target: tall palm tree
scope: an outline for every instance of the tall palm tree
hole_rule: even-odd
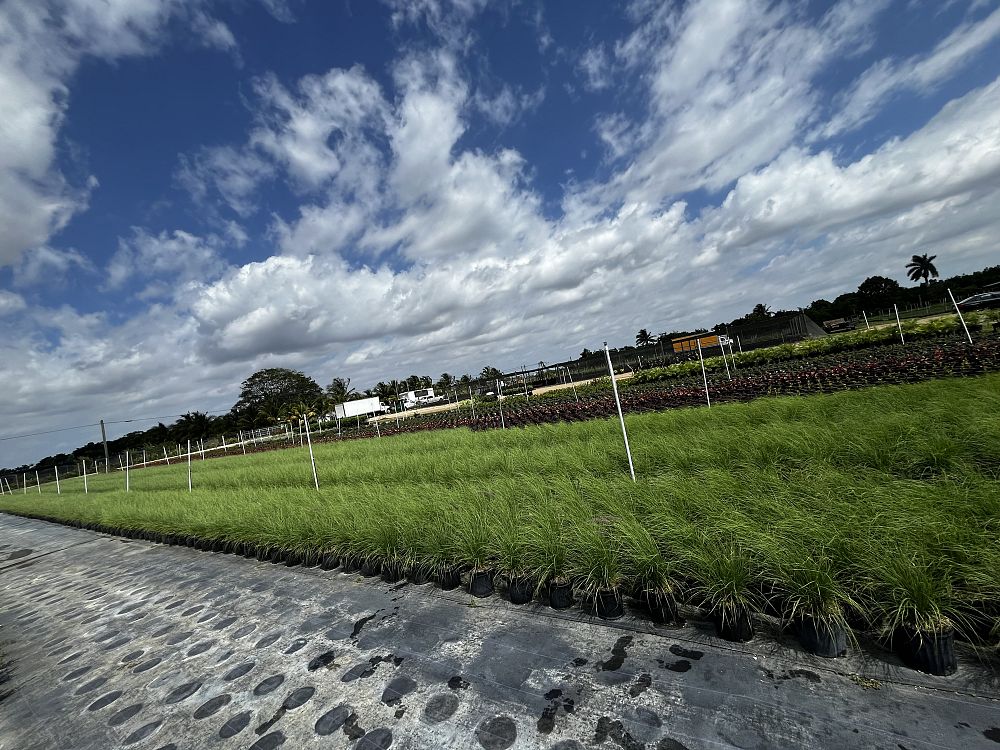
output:
[[[636,334],[635,340],[637,346],[645,346],[654,343],[655,339],[654,338],[647,329],[643,328]]]
[[[912,281],[916,281],[923,279],[922,285],[926,287],[930,278],[938,278],[939,274],[933,263],[937,256],[936,255],[930,256],[924,254],[922,255],[913,255],[910,262],[906,265],[908,278]]]

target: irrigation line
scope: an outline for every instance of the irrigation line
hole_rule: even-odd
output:
[[[710,409],[711,407],[711,402],[710,398],[706,372],[702,350],[700,342],[700,338],[696,342],[702,369],[704,386],[707,404]]]
[[[633,482],[636,482],[636,476],[625,423],[619,397],[616,380],[608,347],[607,342],[604,342],[604,346],[613,389],[614,395],[623,435],[625,448],[629,465],[630,473]]]
[[[501,423],[502,429],[505,429],[505,424],[502,406],[502,392],[499,379],[496,380],[497,390],[497,399],[498,407],[501,419]]]
[[[961,322],[969,343],[972,344],[973,342],[971,335],[968,329],[963,315],[955,300],[949,287],[947,290],[956,311]]]
[[[318,474],[312,446],[310,433],[307,418],[305,421],[305,434],[308,441],[308,446],[310,459],[314,481],[315,487],[318,491],[319,489]]]

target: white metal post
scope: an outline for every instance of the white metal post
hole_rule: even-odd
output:
[[[167,451],[167,450],[164,445],[163,449],[164,457],[167,466],[169,466],[169,457]]]
[[[719,342],[723,357],[728,380],[732,380],[732,377],[727,357],[726,358],[725,348],[720,339]]]
[[[305,427],[305,432],[308,443],[308,447],[315,487],[318,491],[319,489],[318,474],[311,441],[311,437],[309,431],[308,423],[306,420]]]
[[[24,472],[22,477],[22,481],[23,489],[24,490],[23,494],[26,494],[27,492],[26,476],[26,472]]]
[[[130,456],[128,451],[126,451],[125,474],[125,491],[128,492],[130,491]]]
[[[502,406],[502,391],[499,379],[496,380],[498,404],[501,420],[502,429],[505,429],[505,423]]]
[[[729,341],[729,350],[731,361],[732,359],[733,371],[735,372],[737,368],[736,363],[735,356],[733,351],[732,342],[732,338]]]
[[[707,404],[710,409],[711,404],[707,379],[707,375],[704,363],[704,359],[700,342],[700,339],[697,339],[697,348],[703,374],[703,379]]]
[[[36,486],[39,494],[41,494],[41,490],[39,474],[37,470],[35,471],[36,477]]]
[[[226,436],[222,435],[222,445],[224,452],[224,453],[228,454],[228,449],[226,443],[225,437]]]
[[[145,467],[147,463],[147,453],[146,449],[143,449],[143,461],[142,465]]]
[[[574,393],[574,395],[576,402],[579,402],[579,399],[575,383],[572,378],[571,372],[567,366],[561,366],[566,370],[567,376],[569,380]]]
[[[82,458],[83,468],[83,476],[84,482],[85,494],[89,494],[88,481],[87,473],[86,468],[86,460]]]
[[[191,454],[191,442],[188,438],[187,463],[187,475],[189,492],[192,492],[192,477]]]
[[[470,384],[469,389],[470,402],[472,407],[473,419],[476,419],[475,403]]]
[[[378,420],[376,420],[375,423],[377,434],[379,438],[381,437],[380,433],[380,429]]]
[[[899,333],[902,344],[905,344],[905,340],[902,329],[901,324],[898,307],[894,302],[894,309]]]
[[[631,477],[634,483],[636,479],[633,462],[626,427],[620,402],[618,390],[609,350],[606,342],[604,342],[606,357],[614,393],[617,409],[619,416]]]
[[[59,477],[58,470],[58,466],[54,466],[56,486],[57,486],[57,494],[61,494],[60,482]]]
[[[205,460],[204,441],[201,439],[199,439],[200,453],[201,460],[203,461]]]
[[[866,312],[864,310],[862,311],[864,320],[866,325],[866,330],[871,330],[871,327],[867,318]]]
[[[949,287],[947,290],[950,298],[961,322],[969,343],[972,345],[973,341],[961,311],[958,306]]]
[[[741,353],[743,353],[743,351],[740,338],[738,335],[736,338],[738,347]]]

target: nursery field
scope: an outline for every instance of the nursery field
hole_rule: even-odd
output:
[[[514,430],[441,430],[315,446],[320,490],[314,488],[307,449],[301,448],[193,462],[193,492],[188,492],[185,465],[133,470],[128,494],[123,473],[89,476],[87,495],[81,477],[43,488],[42,494],[0,496],[0,510],[184,543],[291,562],[365,567],[392,580],[453,579],[458,571],[478,572],[478,586],[504,581],[512,598],[534,595],[556,604],[554,593],[597,604],[598,614],[614,615],[623,595],[641,603],[656,620],[676,619],[678,604],[700,607],[728,637],[749,638],[755,613],[768,613],[811,630],[815,639],[839,642],[859,630],[872,630],[921,645],[925,634],[957,633],[983,648],[995,649],[1000,641],[1000,377],[992,374],[817,395],[763,398],[711,408],[632,414],[626,417],[639,481],[630,481],[617,420],[545,424]]]

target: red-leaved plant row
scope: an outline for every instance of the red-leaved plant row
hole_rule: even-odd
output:
[[[766,396],[828,393],[877,385],[911,383],[935,378],[969,376],[1000,371],[1000,339],[993,337],[970,344],[951,341],[930,341],[822,356],[816,360],[788,362],[736,372],[731,380],[715,374],[708,385],[712,403],[743,402]],[[326,432],[314,436],[314,442],[331,442],[460,427],[480,430],[605,418],[616,414],[613,394],[589,395],[577,402],[570,388],[557,395],[552,393],[524,400],[511,396],[502,402],[503,419],[497,404],[480,405],[474,418],[469,410],[405,418],[398,425],[392,420],[381,421],[379,431],[368,425],[338,434]],[[706,405],[704,386],[699,377],[633,386],[623,385],[620,394],[624,411],[632,413]],[[247,446],[247,452],[261,452],[289,447],[283,442]]]

